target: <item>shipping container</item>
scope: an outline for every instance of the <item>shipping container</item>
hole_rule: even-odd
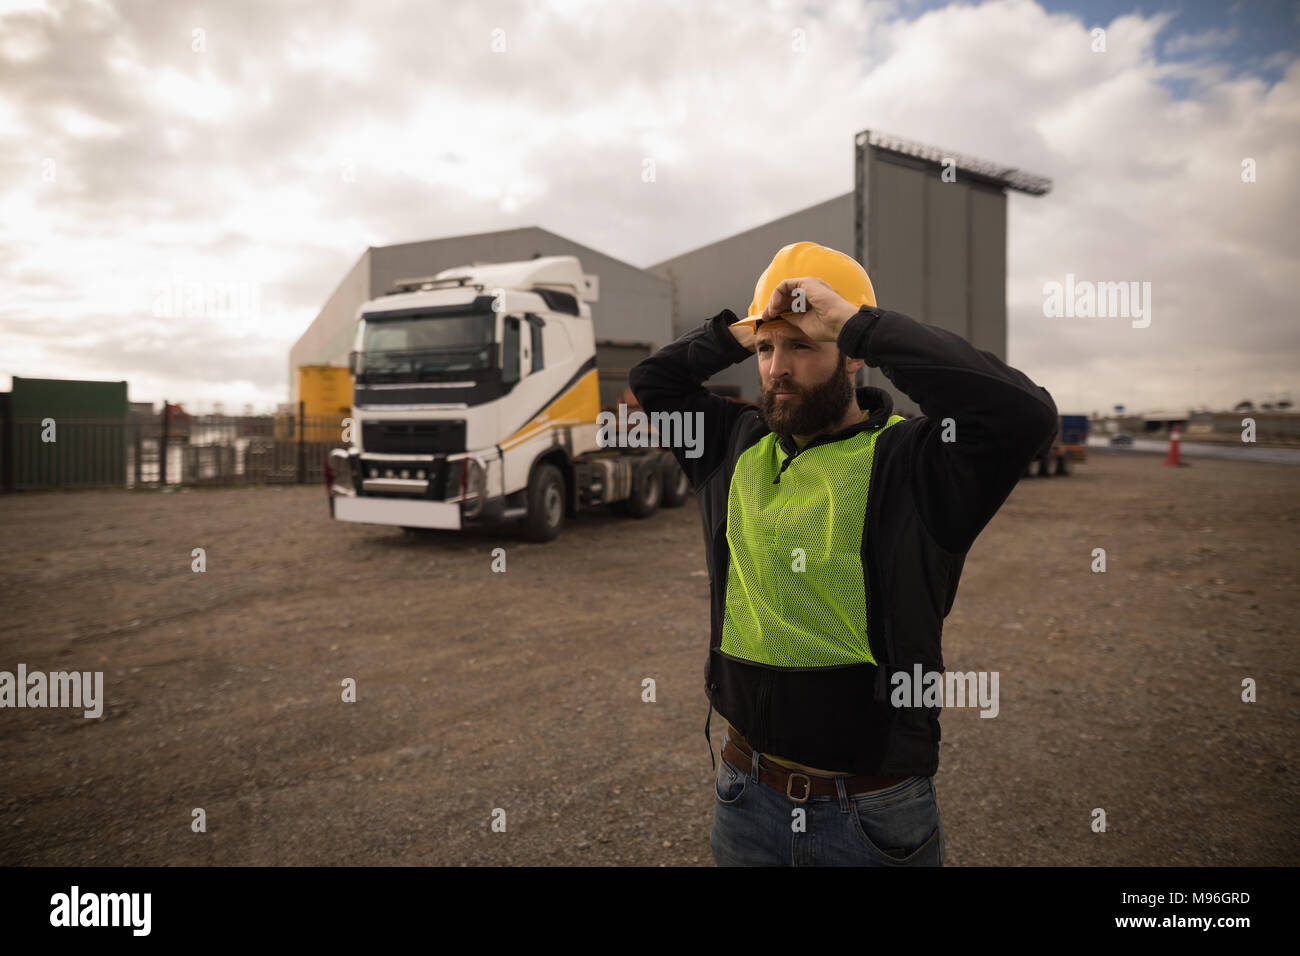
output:
[[[288,415],[277,414],[275,436],[278,440],[297,440],[297,418],[300,412],[308,419],[304,441],[336,443],[341,441],[343,421],[351,415],[353,396],[353,378],[348,368],[335,366],[305,365],[297,368],[299,406],[290,409]]]
[[[126,456],[123,425],[127,416],[127,383],[23,378],[15,375],[9,399],[3,446],[9,458],[0,465],[5,474],[5,487],[26,488],[56,485],[73,487],[101,485],[125,486]]]

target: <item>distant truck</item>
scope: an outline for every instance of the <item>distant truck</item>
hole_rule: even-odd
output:
[[[596,277],[586,277],[576,256],[551,256],[522,261],[457,267],[429,277],[399,281],[389,293],[361,305],[350,369],[354,377],[352,444],[328,453],[326,475],[331,515],[336,520],[399,526],[409,531],[520,522],[527,538],[551,541],[578,509],[606,505],[632,518],[646,518],[662,506],[682,505],[690,491],[688,479],[668,449],[654,446],[682,438],[659,431],[627,441],[608,441],[610,415],[602,417],[590,301],[595,301]]]
[[[1032,476],[1036,468],[1038,476],[1059,475],[1068,475],[1070,461],[1083,463],[1087,460],[1086,447],[1088,432],[1088,418],[1084,415],[1061,415],[1056,433],[1036,458],[1027,465],[1023,473],[1024,477]]]
[[[1060,420],[1059,436],[1061,441],[1065,447],[1069,460],[1082,463],[1087,460],[1086,449],[1089,430],[1088,416],[1084,415],[1061,415]]]

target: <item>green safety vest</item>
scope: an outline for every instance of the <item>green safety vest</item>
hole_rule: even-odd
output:
[[[729,488],[726,536],[730,554],[720,651],[732,657],[776,668],[830,667],[848,664],[875,663],[867,635],[867,598],[861,552],[875,442],[883,430],[906,419],[892,414],[883,426],[840,440],[805,446],[796,456],[786,456],[775,433],[769,433],[739,456]]]

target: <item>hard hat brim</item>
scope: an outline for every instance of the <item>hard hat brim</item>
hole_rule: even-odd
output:
[[[781,317],[765,318],[760,314],[745,317],[736,321],[733,325],[746,327],[756,332],[760,326],[771,324],[787,324]]]

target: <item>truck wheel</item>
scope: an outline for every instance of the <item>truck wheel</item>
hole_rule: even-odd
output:
[[[1051,467],[1050,456],[1045,456],[1039,459],[1037,465],[1037,473],[1039,477],[1046,477],[1050,475],[1051,471]]]
[[[525,536],[532,541],[549,541],[557,537],[563,528],[565,516],[564,479],[559,469],[553,465],[544,464],[537,467],[531,476],[527,491],[526,515],[522,521]]]
[[[654,514],[660,505],[664,483],[660,463],[649,459],[638,468],[633,480],[631,496],[627,500],[622,512],[628,516],[639,519],[647,518]]]
[[[1055,474],[1059,476],[1068,476],[1070,473],[1068,465],[1068,453],[1063,453],[1056,458]]]
[[[662,506],[667,507],[679,507],[684,503],[690,492],[689,480],[675,458],[668,454],[661,470],[662,492]]]

